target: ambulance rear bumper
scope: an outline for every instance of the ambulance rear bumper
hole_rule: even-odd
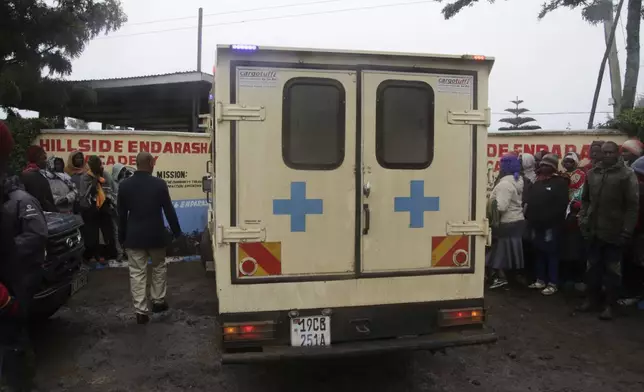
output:
[[[487,327],[457,331],[441,332],[423,336],[340,343],[328,347],[306,348],[284,346],[272,347],[264,347],[262,352],[222,353],[222,362],[226,364],[242,364],[297,359],[321,359],[328,358],[380,354],[401,351],[429,350],[434,351],[452,347],[466,346],[482,344],[488,344],[496,342],[497,336],[491,328]]]

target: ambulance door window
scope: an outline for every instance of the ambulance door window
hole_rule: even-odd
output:
[[[381,83],[377,90],[376,117],[376,154],[378,162],[382,167],[390,169],[407,169],[418,170],[428,168],[433,160],[434,150],[434,103],[435,97],[433,89],[429,84],[418,81],[387,80]]]
[[[345,91],[343,86],[338,80],[323,78],[313,78],[304,77],[290,79],[285,85],[283,94],[282,153],[285,164],[292,169],[301,170],[332,170],[340,167],[343,162],[345,154]]]

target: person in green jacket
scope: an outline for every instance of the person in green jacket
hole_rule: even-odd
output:
[[[600,319],[610,321],[613,317],[613,309],[617,302],[621,283],[621,264],[625,247],[630,241],[637,222],[639,203],[639,186],[635,173],[625,165],[623,160],[619,155],[619,146],[611,140],[603,144],[602,149],[603,157],[601,162],[588,171],[582,195],[582,206],[579,216],[579,226],[589,245],[587,273],[587,298],[577,310],[590,311],[600,305],[603,278],[605,278],[605,298]]]

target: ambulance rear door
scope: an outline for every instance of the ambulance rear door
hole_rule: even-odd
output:
[[[462,115],[476,108],[476,72],[448,70],[398,69],[366,69],[362,71],[361,88],[362,103],[363,175],[362,205],[363,209],[361,272],[363,276],[397,276],[473,272],[475,241],[468,235],[454,235],[457,230],[450,229],[450,223],[465,226],[475,220],[477,157],[476,127],[452,121],[451,114]]]
[[[230,103],[260,109],[263,121],[234,121],[232,130],[231,171],[235,176],[232,180],[232,226],[263,230],[266,236],[262,240],[236,244],[232,250],[232,279],[234,284],[271,283],[289,281],[305,282],[345,276],[350,279],[355,274],[356,224],[356,188],[355,173],[356,151],[356,72],[348,67],[336,66],[317,66],[272,62],[237,61],[232,63],[231,72],[235,80]]]

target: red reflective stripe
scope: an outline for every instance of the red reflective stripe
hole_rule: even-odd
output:
[[[273,254],[260,243],[244,243],[239,246],[245,251],[247,255],[255,259],[260,266],[265,270],[267,274],[272,275],[281,275],[281,264],[279,260],[273,256]]]

